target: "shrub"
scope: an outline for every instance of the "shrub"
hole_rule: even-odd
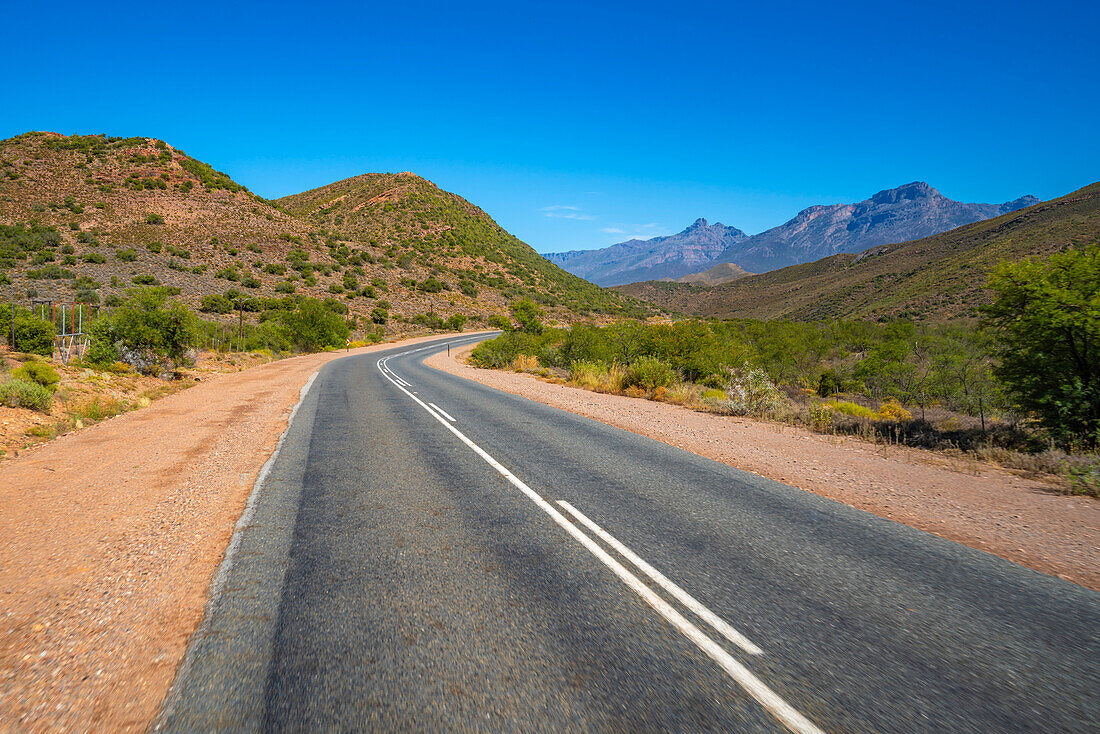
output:
[[[157,225],[164,224],[164,219],[160,214],[150,213],[145,218],[145,222],[148,224]]]
[[[85,359],[93,364],[106,365],[122,361],[146,374],[158,374],[163,372],[167,364],[177,365],[189,363],[188,351],[195,339],[195,317],[180,303],[168,303],[168,290],[163,288],[141,288],[128,291],[127,297],[115,313],[96,319],[90,330],[91,342]]]
[[[738,370],[726,369],[727,380],[726,389],[728,397],[726,406],[734,415],[750,415],[760,417],[777,417],[789,407],[787,400],[766,372],[762,369],[746,365]]]
[[[137,260],[137,254],[135,250],[129,247],[128,249],[118,250],[115,256],[118,260],[125,262],[133,262]]]
[[[675,371],[667,364],[651,356],[642,356],[633,362],[628,369],[624,386],[635,386],[648,390],[654,390],[659,387],[666,388],[674,383],[677,378]]]
[[[107,258],[103,254],[91,252],[93,253],[84,253],[81,258],[86,263],[102,264],[107,262]]]
[[[498,329],[502,331],[509,332],[513,330],[513,325],[507,317],[499,314],[495,314],[490,316],[487,323],[491,328]]]
[[[143,286],[155,286],[160,284],[156,277],[150,274],[142,274],[132,278],[132,282],[136,285]]]
[[[516,356],[509,365],[509,368],[516,372],[520,372],[535,371],[540,370],[541,366],[537,358],[531,355],[520,354]]]
[[[907,421],[912,419],[912,414],[906,409],[895,399],[890,399],[881,405],[875,416],[876,420],[891,422],[898,422]]]
[[[542,314],[540,309],[529,299],[522,299],[512,304],[511,309],[513,316],[518,324],[517,328],[522,331],[532,334],[541,334],[544,328],[541,319]]]
[[[570,369],[570,381],[581,387],[599,392],[618,393],[622,392],[626,378],[627,371],[622,365],[615,363],[609,366],[605,363],[585,361],[572,362]]]
[[[1036,416],[1047,431],[1065,446],[1080,441],[1093,448],[1100,446],[1100,244],[1084,249],[1072,249],[1050,256],[1046,262],[1034,260],[1007,261],[994,268],[987,286],[995,295],[993,303],[981,309],[985,319],[997,332],[1000,363],[995,371],[1019,407]]]
[[[302,298],[294,311],[281,311],[278,316],[279,322],[290,342],[297,348],[303,351],[319,351],[329,347],[343,346],[350,333],[347,323],[342,315],[336,313],[320,301],[312,298]]]
[[[447,319],[446,319],[443,325],[446,330],[453,331],[462,331],[467,320],[467,316],[463,314],[454,314]]]
[[[13,379],[0,385],[0,403],[12,407],[21,407],[48,413],[52,402],[52,395],[50,391],[41,385],[33,382],[17,379]]]
[[[446,289],[445,284],[434,277],[429,277],[418,285],[419,290],[428,293],[437,293]]]
[[[222,314],[230,312],[233,308],[233,304],[231,303],[230,299],[223,295],[217,294],[202,296],[201,300],[200,311],[206,313],[215,313]]]
[[[41,362],[28,362],[12,372],[12,378],[35,383],[51,391],[55,390],[61,378],[56,370],[48,364]]]
[[[875,412],[869,408],[850,401],[834,400],[828,400],[825,404],[831,409],[837,412],[857,418],[874,419],[876,416]]]
[[[32,315],[30,311],[17,307],[15,318],[15,342],[11,347],[15,351],[52,357],[55,329],[51,322],[40,319]],[[7,335],[10,341],[10,330],[4,329]],[[7,312],[10,313],[10,306]]]

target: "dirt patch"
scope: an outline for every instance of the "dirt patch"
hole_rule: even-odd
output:
[[[0,470],[0,731],[142,731],[148,726],[173,677],[190,636],[201,619],[208,587],[259,471],[273,449],[306,379],[326,362],[346,355],[339,352],[286,359],[231,374],[209,375],[202,383],[141,409],[68,434],[4,463]],[[384,344],[351,351],[365,353],[395,346]]]
[[[670,404],[594,392],[541,380],[531,375],[475,368],[464,363],[472,346],[451,355],[437,354],[425,361],[429,366],[667,443],[738,468],[806,490],[1007,559],[1100,592],[1100,501],[1054,494],[1049,486],[977,462],[955,459],[916,449],[876,446],[856,439],[819,435],[800,428],[698,412]]]

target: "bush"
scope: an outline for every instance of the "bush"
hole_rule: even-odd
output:
[[[891,399],[881,405],[875,416],[877,420],[891,422],[898,422],[907,421],[912,419],[912,414],[906,409],[895,399]]]
[[[107,262],[107,258],[103,254],[92,252],[90,253],[84,253],[81,258],[86,263],[102,264]]]
[[[118,250],[115,256],[119,261],[128,262],[133,262],[137,260],[137,254],[135,250],[129,247],[128,249]]]
[[[529,299],[523,299],[512,304],[511,309],[513,316],[518,324],[517,328],[521,331],[537,335],[542,333],[544,328],[541,319],[541,310]]]
[[[490,316],[487,322],[488,326],[505,332],[509,332],[513,330],[513,323],[506,317],[499,314],[495,314]]]
[[[217,294],[202,296],[201,300],[200,311],[206,313],[213,313],[224,314],[233,310],[233,305],[229,298],[223,295]]]
[[[51,322],[40,319],[32,315],[30,311],[17,307],[15,319],[15,343],[11,346],[13,351],[17,351],[45,356],[52,356],[55,330],[54,326]],[[5,328],[5,332],[10,340],[10,330]],[[10,306],[6,312],[10,313]]]
[[[447,319],[446,319],[443,325],[446,330],[453,331],[462,331],[467,320],[467,316],[463,314],[454,314]]]
[[[1053,255],[1046,261],[1029,260],[1004,262],[993,270],[987,287],[996,295],[992,304],[982,308],[983,317],[996,331],[1000,340],[997,349],[1000,362],[995,371],[1021,409],[1036,416],[1052,437],[1067,446],[1079,441],[1092,448],[1100,446],[1100,244],[1084,249],[1072,249]]]
[[[789,406],[788,401],[764,370],[746,365],[739,370],[727,369],[726,391],[729,399],[726,406],[734,415],[750,415],[758,417],[779,417]]]
[[[825,403],[828,407],[837,412],[857,418],[862,418],[870,420],[875,418],[875,412],[869,408],[850,401],[830,400]]]
[[[312,298],[302,298],[294,311],[279,311],[278,320],[288,339],[295,348],[306,352],[318,351],[331,347],[343,346],[350,333],[347,323],[342,315],[336,313],[320,301]]]
[[[61,378],[56,370],[48,364],[41,362],[28,362],[12,372],[12,377],[16,379],[35,383],[51,391],[55,390]]]
[[[52,393],[41,385],[36,383],[17,379],[13,379],[0,385],[0,403],[12,407],[21,407],[48,413],[52,402]]]
[[[175,366],[190,363],[188,352],[195,339],[195,317],[180,303],[168,303],[168,290],[163,288],[141,288],[128,291],[127,297],[115,313],[96,319],[90,330],[91,342],[85,359],[93,364],[108,365],[117,362],[127,363],[145,374],[162,374],[168,364]]]
[[[149,224],[156,225],[164,224],[164,219],[161,215],[153,213],[146,216],[145,219],[145,223]]]
[[[677,380],[677,376],[672,367],[658,359],[648,356],[642,356],[633,362],[628,369],[624,385],[628,387],[635,386],[648,390],[654,390],[659,387],[669,387]]]
[[[572,363],[570,369],[570,381],[581,387],[599,392],[614,393],[621,393],[625,386],[627,371],[621,364],[614,363],[609,366],[605,363],[600,362],[579,361]]]

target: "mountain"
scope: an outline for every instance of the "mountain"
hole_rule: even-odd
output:
[[[1044,254],[1100,242],[1100,183],[1095,183],[1065,196],[915,241],[873,247],[857,255],[844,253],[711,287],[667,282],[638,283],[615,288],[626,294],[678,312],[707,317],[808,320],[905,318],[921,321],[942,321],[974,318],[977,306],[987,301],[989,294],[982,289],[989,269],[999,261]]]
[[[765,272],[779,268],[812,261],[839,253],[859,253],[870,247],[915,240],[1020,209],[1040,202],[1035,196],[1026,196],[1001,205],[966,203],[949,199],[926,183],[914,182],[897,188],[881,191],[869,199],[854,204],[820,205],[805,209],[787,223],[735,243],[716,258],[716,262],[733,262],[752,272]]]
[[[747,277],[752,274],[735,264],[731,263],[722,263],[699,273],[693,273],[679,278],[674,282],[713,286]]]
[[[718,256],[747,236],[741,230],[716,223],[712,225],[701,218],[680,233],[643,240],[635,239],[598,250],[578,250],[542,255],[547,259],[566,270],[591,282],[605,286],[623,284],[641,280],[667,278],[674,279],[707,267],[715,262]]]
[[[365,328],[378,308],[391,311],[387,330],[397,334],[417,330],[411,319],[424,312],[445,317],[459,312],[473,318],[506,312],[509,301],[528,295],[548,308],[550,318],[569,320],[588,313],[639,313],[635,304],[554,267],[500,227],[479,208],[413,174],[369,174],[270,203],[212,167],[157,139],[141,137],[69,136],[34,131],[0,142],[0,261],[0,283],[15,283],[17,299],[101,301],[143,281],[180,288],[180,300],[197,307],[202,296],[234,290],[265,299],[295,294],[338,299]]]
[[[710,226],[701,218],[680,234],[643,241],[635,240],[602,249],[551,254],[544,256],[576,275],[602,285],[617,285],[645,280],[679,279],[684,275],[702,272],[717,264],[734,263],[747,271],[761,273],[843,252],[858,253],[872,246],[897,243],[925,237],[1039,203],[1039,199],[1029,195],[1000,205],[957,202],[946,197],[926,183],[918,182],[879,192],[869,199],[853,204],[819,205],[807,208],[787,223],[750,237],[739,230],[718,224]],[[712,276],[699,279],[704,283]]]

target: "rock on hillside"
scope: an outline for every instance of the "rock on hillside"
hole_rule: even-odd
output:
[[[599,285],[609,286],[649,279],[674,279],[697,270],[714,261],[715,257],[746,236],[741,230],[718,223],[708,224],[706,219],[700,218],[680,233],[643,240],[636,239],[597,250],[582,250],[544,254],[546,258],[575,274]]]

